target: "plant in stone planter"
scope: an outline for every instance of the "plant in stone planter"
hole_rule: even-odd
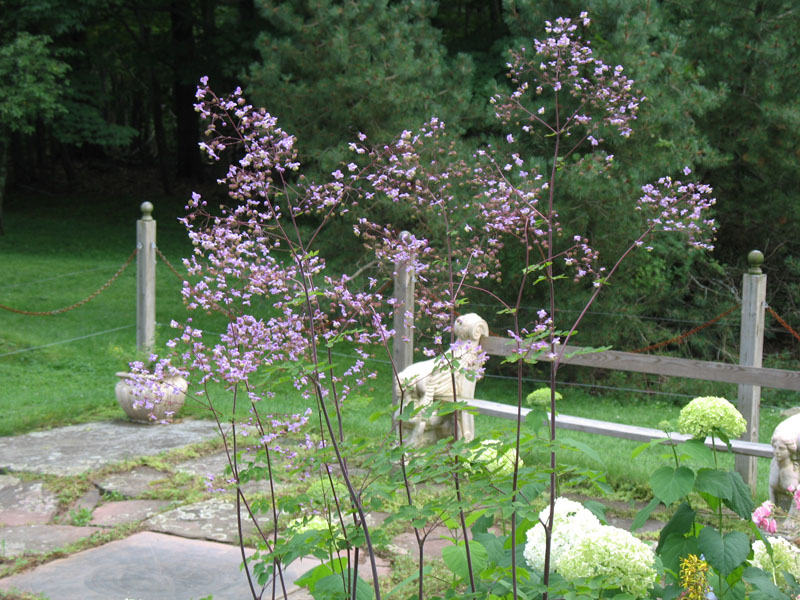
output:
[[[152,360],[152,356],[144,357],[141,353],[114,345],[108,352],[124,361],[129,370],[115,372],[118,379],[115,388],[115,396],[120,407],[132,422],[152,424],[170,422],[184,405],[188,386],[186,379],[178,372],[158,368],[157,361]],[[125,360],[133,353],[138,358],[132,362]]]
[[[115,387],[115,395],[120,406],[130,420],[139,423],[164,423],[172,420],[184,404],[188,386],[188,382],[181,375],[167,375],[160,379],[151,374],[142,374],[132,371],[115,373],[119,380]],[[142,385],[142,381],[148,381],[149,385]]]

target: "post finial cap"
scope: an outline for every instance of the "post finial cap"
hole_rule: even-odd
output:
[[[152,214],[154,207],[152,203],[147,200],[140,205],[140,209],[142,213],[142,220],[148,221],[153,219]]]
[[[764,261],[764,256],[762,252],[758,250],[752,250],[747,254],[747,259],[749,266],[748,272],[752,274],[762,274],[761,268],[760,268]]]

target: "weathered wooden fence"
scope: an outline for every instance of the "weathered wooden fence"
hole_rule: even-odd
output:
[[[732,440],[732,449],[736,455],[736,468],[754,491],[756,482],[758,457],[772,458],[772,446],[758,442],[760,394],[761,387],[767,387],[800,391],[800,372],[761,367],[763,343],[766,279],[760,268],[764,256],[759,251],[753,251],[748,256],[749,268],[743,278],[742,314],[740,344],[740,365],[607,350],[583,354],[573,354],[580,348],[567,346],[561,363],[580,366],[738,384],[738,407],[747,421],[747,430],[740,440]],[[413,361],[413,328],[414,284],[402,264],[396,268],[395,293],[395,322],[394,357],[399,371]],[[664,432],[655,429],[558,414],[555,425],[560,428],[639,441],[668,438]],[[464,398],[479,414],[510,419],[517,419],[517,407],[473,398]],[[486,335],[479,342],[489,356],[508,356],[517,348],[515,340]],[[671,432],[672,440],[685,440],[687,436]],[[727,450],[723,443],[718,448]],[[524,416],[529,409],[523,409]]]

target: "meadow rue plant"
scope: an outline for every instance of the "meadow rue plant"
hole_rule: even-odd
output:
[[[208,127],[202,149],[213,162],[228,154],[226,174],[220,179],[232,203],[213,215],[200,195],[193,194],[184,223],[194,248],[182,292],[189,311],[222,313],[228,321],[220,336],[212,336],[192,320],[171,324],[178,332],[166,355],[140,373],[181,373],[202,389],[198,397],[218,420],[237,487],[237,512],[259,525],[260,549],[244,568],[254,599],[270,581],[273,595],[286,594],[282,573],[291,560],[310,552],[328,561],[302,580],[315,597],[381,597],[373,534],[366,512],[399,490],[402,505],[391,518],[409,524],[418,543],[417,598],[425,597],[424,540],[441,520],[457,532],[459,543],[444,550],[443,560],[455,579],[449,597],[549,597],[551,571],[603,580],[602,587],[642,595],[654,582],[653,560],[633,538],[603,525],[585,507],[556,495],[559,486],[555,420],[556,376],[568,344],[584,315],[630,254],[664,232],[682,234],[693,248],[708,249],[715,227],[708,214],[714,202],[709,187],[688,180],[691,170],[642,185],[640,197],[629,202],[640,223],[618,257],[601,257],[583,233],[568,233],[559,219],[556,201],[563,171],[591,164],[594,172],[611,177],[612,157],[605,150],[608,135],[631,136],[642,98],[622,67],[604,64],[581,34],[591,25],[587,13],[574,20],[562,17],[546,24],[546,37],[511,53],[508,65],[511,90],[490,100],[504,134],[466,156],[437,117],[376,149],[362,132],[350,146],[353,156],[321,183],[307,181],[300,172],[295,138],[281,128],[276,116],[248,104],[239,88],[226,98],[216,95],[203,77],[195,106]],[[398,267],[417,279],[416,322],[430,322],[430,330],[416,329],[428,355],[445,355],[453,342],[458,306],[480,293],[496,301],[506,334],[515,342],[511,358],[519,378],[514,446],[498,457],[498,446],[483,444],[476,457],[509,477],[463,479],[459,465],[470,462],[473,450],[461,441],[408,453],[389,427],[381,439],[361,440],[344,426],[343,413],[376,376],[367,364],[377,350],[389,350],[394,300],[386,296],[386,286]],[[282,511],[316,510],[316,494],[309,507],[270,492],[266,501],[250,502],[237,482],[258,476],[273,484],[279,462],[303,481],[313,476],[325,488],[324,505],[343,537],[334,548],[307,547],[308,532],[285,538],[260,524],[277,522]],[[345,219],[378,266],[363,277],[334,272],[318,246],[326,224]],[[545,394],[551,417],[547,441],[522,431],[524,364],[549,359],[549,388]],[[524,256],[518,291],[510,302],[502,299],[491,288],[502,277],[501,250],[515,245]],[[298,418],[274,416],[264,408],[285,380],[308,402],[310,413]],[[556,322],[556,280],[572,281],[586,297],[584,309],[573,322]],[[520,316],[525,289],[543,285],[548,305],[524,322]],[[523,447],[547,450],[550,464],[540,470],[519,460]],[[524,557],[530,571],[517,563],[518,522],[537,522],[527,530]],[[233,398],[232,414],[221,414],[210,390],[224,388]],[[450,484],[453,492],[432,498],[418,491],[427,484]],[[419,227],[409,234],[382,218],[388,213]],[[529,157],[532,136],[541,136],[549,155]],[[373,584],[358,576],[359,555],[366,551]],[[254,464],[240,465],[240,446],[259,448]],[[510,521],[510,534],[497,535],[489,529],[494,517]],[[245,403],[252,420],[245,427],[232,416]],[[535,499],[549,487],[548,508],[533,509]],[[316,442],[302,429],[314,426]],[[365,475],[350,468],[357,459]]]
[[[680,433],[688,434],[695,438],[703,438],[716,432],[721,433],[729,438],[736,438],[746,430],[746,422],[744,418],[734,405],[724,398],[716,397],[696,397],[680,411],[678,422],[678,429]]]

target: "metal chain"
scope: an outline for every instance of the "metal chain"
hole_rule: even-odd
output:
[[[800,341],[800,335],[791,328],[788,323],[777,314],[769,305],[765,305],[766,309],[778,322],[782,326],[795,338]]]
[[[158,255],[172,273],[182,281],[185,279],[168,260],[161,250],[156,246],[155,248]]]
[[[680,335],[670,339],[642,348],[631,351],[634,353],[640,353],[659,348],[670,344],[682,342],[683,340],[705,328],[715,323],[735,310],[740,305],[734,305],[726,311],[707,322]]]
[[[101,287],[84,299],[72,305],[62,308],[50,311],[38,312],[32,311],[28,311],[17,309],[0,304],[0,309],[20,314],[35,316],[50,316],[66,312],[76,308],[92,300],[102,292],[106,290],[125,270],[131,263],[138,252],[138,247],[131,254],[125,262],[111,278]]]

